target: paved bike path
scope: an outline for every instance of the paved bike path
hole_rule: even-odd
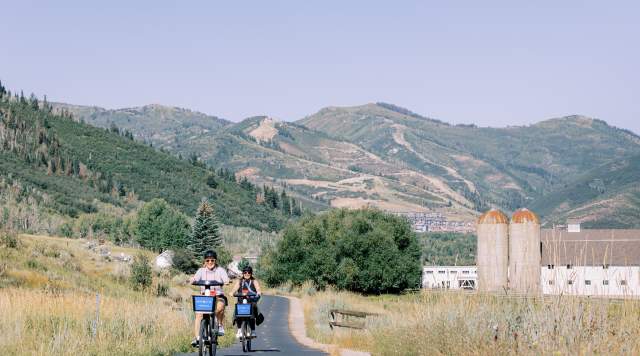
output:
[[[258,306],[260,311],[265,317],[264,323],[257,327],[258,338],[252,340],[252,352],[244,353],[240,342],[236,340],[236,342],[232,347],[218,350],[217,355],[229,356],[250,355],[260,354],[278,356],[283,355],[296,355],[311,356],[328,355],[321,351],[308,348],[298,343],[290,333],[288,320],[289,318],[289,300],[283,297],[273,296],[263,296]],[[225,325],[225,332],[235,334],[237,328]],[[184,355],[197,355],[197,352],[190,354],[181,354]],[[229,307],[226,312],[233,312]]]

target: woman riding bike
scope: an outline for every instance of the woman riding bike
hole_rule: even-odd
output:
[[[261,295],[261,290],[259,282],[253,277],[253,271],[251,266],[245,266],[242,271],[242,278],[235,282],[232,288],[235,293],[244,295],[251,294],[256,295],[249,300],[251,301],[254,318],[250,320],[251,335],[252,339],[256,337],[256,319],[258,315],[257,301]],[[238,329],[236,336],[239,339],[242,335],[242,331],[239,324]]]
[[[216,252],[212,250],[207,250],[204,255],[204,263],[202,268],[200,268],[190,280],[192,283],[198,281],[215,281],[227,284],[230,282],[228,275],[225,269],[221,267],[217,264],[217,256]],[[215,291],[217,298],[216,312],[215,312],[219,325],[218,335],[223,337],[224,333],[223,323],[224,321],[224,310],[226,305],[228,305],[228,301],[221,287],[215,285],[211,291]],[[192,342],[192,346],[197,347],[198,343],[200,322],[202,318],[202,313],[196,313],[195,324],[194,328],[195,338]],[[205,287],[201,287],[201,293],[204,293]]]

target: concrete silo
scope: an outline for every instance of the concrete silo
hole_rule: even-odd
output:
[[[518,294],[535,295],[541,294],[540,277],[541,270],[540,229],[540,222],[538,217],[532,212],[525,208],[517,210],[513,215],[509,227],[509,289]]]
[[[477,260],[478,290],[488,292],[492,292],[503,291],[507,286],[507,277],[509,244],[508,235],[509,226],[507,216],[499,210],[491,209],[478,218],[477,225]]]

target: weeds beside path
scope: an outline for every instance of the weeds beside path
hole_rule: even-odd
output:
[[[422,291],[414,294],[400,295],[364,296],[346,292],[326,291],[318,292],[312,291],[304,293],[300,291],[294,294],[301,295],[305,313],[307,335],[318,342],[358,350],[365,350],[375,355],[457,355],[518,354],[532,355],[549,354],[638,354],[640,350],[640,302],[636,300],[614,301],[602,299],[569,298],[565,297],[531,298],[512,298],[461,292]],[[332,307],[377,313],[379,317],[368,317],[365,330],[335,328],[331,330],[328,325],[328,312]]]

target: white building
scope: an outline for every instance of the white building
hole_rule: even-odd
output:
[[[541,229],[541,270],[540,283],[543,295],[570,295],[624,297],[640,297],[640,230],[581,230],[578,224],[572,224],[571,229]],[[422,283],[423,288],[473,289],[477,287],[476,266],[423,266]]]
[[[439,289],[475,289],[477,281],[477,270],[476,266],[423,266],[422,281],[422,288]]]
[[[541,268],[541,285],[544,294],[586,295],[595,296],[626,297],[635,297],[640,296],[640,230],[619,229],[614,230],[588,229],[581,229],[579,223],[569,223],[566,230],[554,229],[541,229],[541,249],[542,253]]]

